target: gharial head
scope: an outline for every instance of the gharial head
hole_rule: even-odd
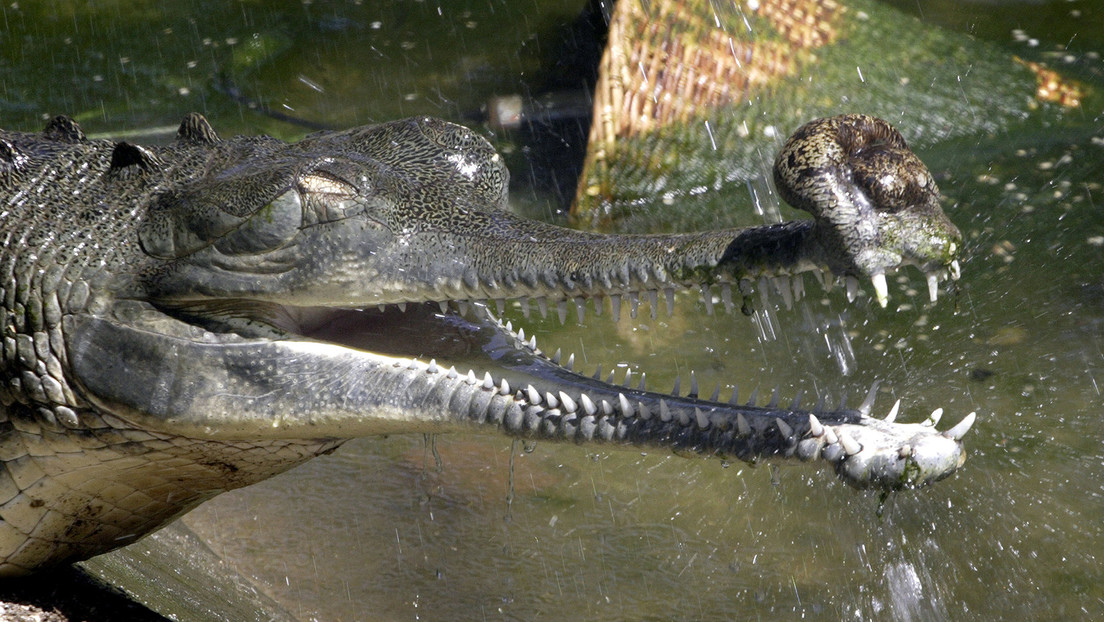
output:
[[[847,482],[889,488],[931,482],[956,470],[963,457],[960,441],[973,417],[942,435],[929,426],[869,423],[870,400],[857,410],[819,411],[724,404],[691,396],[664,395],[577,375],[541,354],[534,342],[483,316],[472,323],[454,313],[470,304],[500,310],[515,302],[527,316],[531,303],[564,319],[572,307],[582,319],[589,304],[618,318],[623,304],[634,316],[640,306],[671,311],[677,289],[700,289],[708,313],[715,295],[730,309],[732,287],[828,267],[841,276],[872,276],[880,303],[885,301],[885,271],[907,263],[919,264],[933,285],[947,271],[957,271],[958,233],[942,213],[931,177],[885,122],[855,115],[816,121],[802,128],[782,152],[779,189],[794,203],[813,212],[817,219],[760,228],[663,235],[606,235],[575,231],[520,218],[502,208],[509,174],[489,143],[466,128],[422,117],[314,136],[292,145],[269,139],[214,140],[212,131],[196,132],[208,146],[200,175],[188,176],[154,197],[136,233],[148,261],[142,262],[122,299],[142,299],[168,316],[149,327],[147,314],[70,320],[74,372],[97,404],[148,424],[230,439],[301,438],[305,434],[336,438],[418,428],[428,422],[490,419],[514,433],[665,444],[742,457],[769,455],[825,456]],[[120,384],[103,360],[113,360],[143,382]],[[453,404],[457,383],[481,392],[471,403]],[[177,391],[176,378],[192,378],[192,384]],[[159,352],[192,353],[166,360]],[[446,365],[473,371],[441,373]],[[916,230],[930,232],[924,245]],[[325,391],[314,379],[325,375]]]
[[[851,485],[889,490],[927,484],[955,472],[966,457],[961,441],[975,420],[973,413],[946,431],[935,430],[941,409],[919,424],[871,418],[873,395],[856,408],[784,404],[774,395],[767,404],[702,395],[691,373],[688,391],[657,392],[626,372],[623,382],[574,372],[574,356],[549,355],[488,311],[516,305],[527,318],[533,302],[542,315],[609,311],[672,310],[677,290],[700,291],[707,314],[717,300],[732,310],[732,288],[798,276],[777,289],[799,296],[800,272],[828,267],[840,276],[869,275],[884,302],[885,271],[904,263],[918,263],[935,285],[944,271],[957,272],[958,233],[939,211],[931,181],[896,135],[864,117],[823,120],[802,130],[782,154],[781,192],[817,218],[749,229],[661,235],[600,235],[523,219],[504,209],[507,169],[489,144],[470,130],[434,119],[418,118],[308,137],[297,144],[244,136],[221,141],[199,115],[184,120],[177,143],[160,148],[86,140],[74,123],[55,124],[56,136],[3,133],[0,160],[9,174],[0,190],[9,217],[0,220],[0,234],[18,242],[0,247],[0,263],[16,281],[0,302],[6,331],[0,363],[4,472],[11,475],[0,510],[0,540],[0,574],[18,573],[111,550],[147,533],[216,493],[262,480],[355,437],[406,432],[459,431],[482,425],[521,437],[643,445],[755,460],[773,457],[823,461]],[[27,187],[50,178],[52,192],[38,196]]]
[[[164,262],[142,276],[144,293],[156,298],[182,301],[241,295],[259,301],[358,306],[410,301],[399,281],[404,266],[392,264],[382,249],[391,247],[396,239],[438,229],[458,233],[483,227],[481,213],[505,207],[510,173],[491,145],[467,128],[428,117],[385,124],[312,135],[295,144],[269,142],[259,151],[253,142],[211,144],[215,154],[206,166],[207,171],[161,194],[149,208],[138,235],[144,253]]]
[[[774,172],[779,193],[786,202],[834,225],[818,229],[823,244],[830,249],[829,266],[835,274],[865,275],[873,281],[879,303],[884,307],[887,300],[886,272],[899,266],[911,264],[920,267],[928,276],[929,291],[934,302],[939,273],[946,269],[953,280],[959,277],[957,256],[962,244],[962,234],[940,209],[940,191],[925,164],[910,150],[901,134],[886,121],[866,115],[851,114],[814,120],[800,127],[786,142],[777,156]]]

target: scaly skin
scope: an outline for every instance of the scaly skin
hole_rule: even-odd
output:
[[[219,140],[202,116],[188,115],[174,144],[158,148],[86,139],[72,120],[56,118],[43,134],[0,132],[0,323],[4,332],[0,377],[0,573],[12,575],[86,557],[127,544],[220,492],[262,480],[358,436],[405,432],[460,431],[487,424],[519,436],[677,448],[754,460],[778,456],[825,461],[849,484],[889,490],[931,482],[951,474],[965,459],[960,441],[974,417],[941,434],[931,426],[871,419],[869,399],[856,410],[744,405],[699,398],[694,380],[687,396],[620,387],[575,373],[485,310],[514,299],[565,315],[608,300],[615,318],[625,301],[635,314],[642,297],[652,313],[679,288],[718,288],[728,307],[731,287],[826,267],[845,277],[870,277],[884,302],[878,275],[910,262],[934,276],[957,270],[958,232],[938,210],[936,189],[920,163],[876,120],[858,116],[816,121],[783,151],[778,175],[798,202],[809,201],[817,220],[754,229],[657,236],[612,236],[579,232],[521,219],[503,210],[509,174],[489,144],[465,128],[426,118],[318,134],[291,146],[266,137]],[[847,159],[874,152],[888,174],[919,181],[919,192],[863,191],[864,174],[848,175],[832,146],[853,129],[873,141],[842,140]],[[834,204],[821,203],[818,178],[835,184]],[[922,222],[923,244],[896,222]],[[478,311],[463,317],[452,310],[473,303]]]

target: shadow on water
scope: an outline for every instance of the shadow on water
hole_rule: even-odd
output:
[[[589,314],[582,326],[527,319],[545,351],[575,352],[581,368],[647,373],[649,386],[668,387],[693,369],[706,391],[768,394],[777,385],[785,400],[801,390],[858,400],[874,380],[882,380],[876,411],[903,399],[903,418],[914,422],[942,406],[951,422],[976,409],[980,420],[966,441],[970,457],[961,473],[926,490],[896,494],[881,505],[876,495],[851,490],[822,468],[779,467],[540,443],[530,452],[497,435],[435,438],[441,468],[421,436],[362,439],[268,482],[218,497],[184,519],[226,563],[257,582],[281,607],[305,620],[402,619],[627,619],[892,619],[897,620],[1090,618],[1104,613],[1104,526],[1104,434],[1099,423],[1104,366],[1104,163],[1100,111],[1081,110],[1081,121],[1024,130],[1022,135],[963,139],[922,152],[947,197],[947,211],[970,244],[958,290],[931,307],[918,274],[906,271],[891,287],[891,309],[875,310],[864,295],[854,306],[808,279],[805,299],[788,311],[775,294],[748,302],[762,314],[706,316],[697,297],[681,297],[674,317],[611,320]],[[136,54],[117,39],[105,49],[91,42],[110,21],[60,2],[70,12],[21,22],[26,37],[50,28],[75,34],[51,56],[25,40],[23,49],[80,88],[51,95],[49,111],[22,102],[36,85],[5,76],[4,125],[37,126],[43,113],[72,112],[88,126],[169,125],[187,109],[206,110],[224,132],[297,133],[251,109],[250,101],[338,127],[420,113],[459,118],[478,108],[488,95],[531,88],[522,76],[546,61],[548,24],[573,18],[580,1],[551,7],[548,14],[519,15],[494,2],[436,21],[437,4],[397,5],[354,19],[327,3],[294,3],[266,10],[252,4],[182,3],[163,28],[160,15],[133,18],[150,34],[187,40],[184,45]],[[1024,54],[1068,41],[1031,42],[1009,30],[977,32]],[[1062,3],[1048,20],[1076,29],[1060,16],[1093,10],[1084,3]],[[1099,76],[1100,57],[1078,51],[1077,71]],[[923,16],[946,24],[973,14],[973,6]],[[228,76],[248,98],[228,98],[218,89]],[[521,147],[508,155],[514,168],[533,162]],[[296,37],[300,29],[324,34],[306,46]],[[511,53],[479,43],[498,36]],[[554,215],[555,198],[534,210]],[[3,14],[10,25],[20,16],[8,7]],[[449,40],[448,52],[431,44]]]

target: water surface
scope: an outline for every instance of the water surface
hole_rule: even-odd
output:
[[[875,380],[882,381],[876,411],[903,399],[902,419],[917,421],[939,406],[951,424],[972,410],[980,416],[967,441],[969,458],[961,473],[928,489],[880,498],[849,489],[822,467],[752,465],[597,447],[517,444],[499,435],[362,439],[268,482],[221,496],[185,518],[216,552],[303,620],[516,619],[877,619],[916,620],[1096,618],[1103,613],[1104,430],[1100,423],[1104,377],[1104,135],[1099,110],[1083,109],[1019,134],[963,139],[922,152],[947,197],[946,209],[969,241],[962,282],[932,307],[918,273],[906,271],[891,286],[891,306],[883,312],[864,295],[853,306],[807,279],[807,299],[788,311],[771,295],[766,316],[706,315],[697,296],[680,296],[673,318],[610,321],[608,313],[563,327],[554,319],[524,321],[546,351],[574,352],[581,368],[645,372],[650,386],[665,387],[694,370],[705,393],[778,389],[784,401],[798,393],[860,397]],[[186,109],[205,110],[223,134],[265,131],[291,138],[308,130],[297,121],[340,127],[416,113],[470,121],[489,96],[535,88],[527,79],[559,44],[551,33],[577,13],[579,1],[537,5],[397,3],[368,8],[359,3],[180,3],[163,8],[60,2],[49,11],[5,6],[4,126],[35,128],[48,113],[71,112],[92,131],[170,128]],[[985,37],[1031,58],[1045,56],[1087,79],[1100,74],[1098,13],[1090,2],[976,8],[909,3],[927,20]],[[525,209],[554,217],[558,202],[524,186],[514,188]],[[521,147],[510,156],[518,178],[531,161]],[[1045,15],[1025,26],[1012,24],[1028,11]],[[748,197],[746,223],[761,222]]]

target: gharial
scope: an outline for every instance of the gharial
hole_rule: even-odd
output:
[[[869,278],[883,307],[887,298],[886,273],[909,263],[925,272],[933,302],[942,277],[958,278],[961,235],[941,211],[934,179],[895,129],[878,119],[857,114],[818,120],[801,127],[777,156],[775,175],[780,195],[815,219],[747,229],[664,235],[605,235],[576,231],[518,217],[505,210],[509,172],[489,144],[470,129],[427,117],[312,135],[293,145],[263,136],[220,140],[202,115],[190,114],[172,144],[156,147],[86,138],[75,121],[57,116],[42,133],[0,132],[0,324],[3,332],[0,383],[0,574],[14,575],[91,556],[130,543],[220,492],[257,482],[337,447],[351,437],[402,432],[465,431],[484,424],[523,437],[659,446],[752,460],[776,457],[822,460],[853,486],[891,489],[928,483],[954,472],[966,459],[961,440],[975,419],[973,412],[948,431],[935,430],[940,411],[917,425],[870,417],[870,398],[856,409],[727,403],[701,397],[696,386],[669,394],[609,383],[572,371],[573,360],[543,354],[533,340],[496,319],[508,301],[564,316],[607,304],[616,319],[624,306],[670,307],[676,290],[690,287],[730,304],[732,288],[807,271],[830,271],[826,278]]]

